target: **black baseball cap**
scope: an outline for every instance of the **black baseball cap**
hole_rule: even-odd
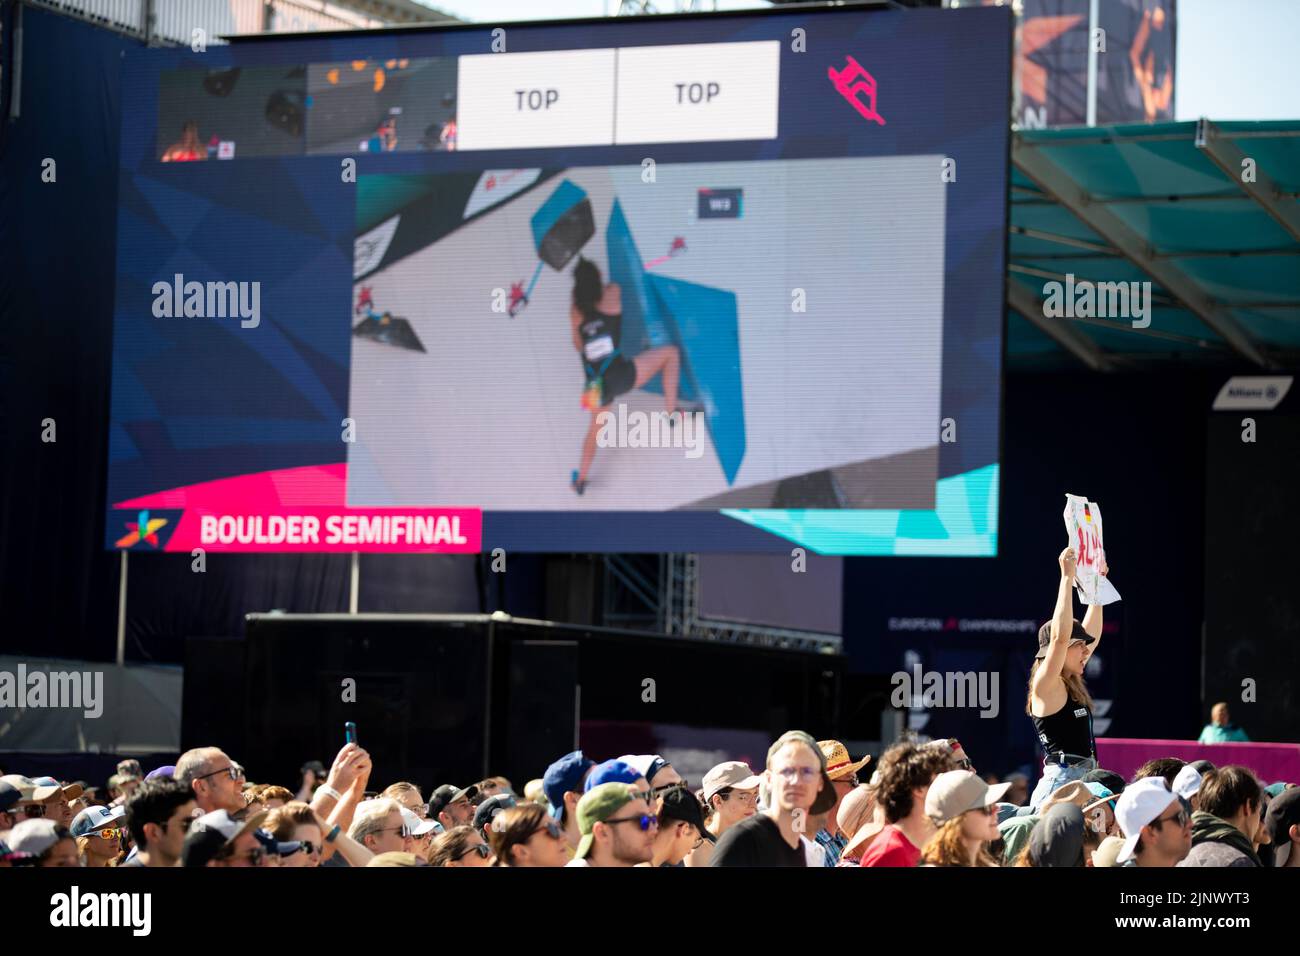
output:
[[[436,788],[431,795],[429,801],[429,816],[434,819],[451,803],[462,798],[472,801],[478,794],[478,787],[474,785],[462,788],[449,784],[445,784]]]
[[[510,808],[517,806],[517,802],[513,794],[501,793],[487,798],[477,806],[473,819],[473,827],[481,832],[490,825],[493,818],[498,813]]]
[[[1300,824],[1300,787],[1289,787],[1271,800],[1266,812],[1264,824],[1275,845],[1290,843],[1289,830],[1292,825]]]
[[[7,781],[0,780],[0,812],[7,812],[14,806],[22,801],[22,792]]]
[[[702,806],[694,793],[684,787],[676,787],[663,794],[660,815],[661,827],[664,820],[683,821],[694,825],[701,837],[710,842],[716,842],[715,838],[706,828]]]
[[[1123,777],[1114,771],[1099,768],[1088,772],[1080,779],[1084,783],[1097,783],[1109,790],[1116,797],[1124,790],[1126,783]]]
[[[1051,620],[1041,626],[1038,633],[1038,640],[1039,648],[1034,660],[1045,658],[1051,639]],[[1097,640],[1086,631],[1078,619],[1072,619],[1071,641],[1080,640],[1089,646]]]

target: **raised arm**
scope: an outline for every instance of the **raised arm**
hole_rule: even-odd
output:
[[[1035,674],[1033,691],[1036,695],[1047,680],[1055,680],[1061,674],[1073,628],[1073,586],[1076,569],[1076,559],[1074,550],[1066,547],[1057,558],[1061,571],[1056,605],[1051,623],[1051,639],[1046,656]]]
[[[1096,640],[1086,648],[1084,661],[1085,665],[1090,657],[1097,650],[1103,631],[1103,604],[1089,605],[1081,624],[1086,632]],[[1104,551],[1101,558],[1100,574],[1105,575],[1109,573]]]

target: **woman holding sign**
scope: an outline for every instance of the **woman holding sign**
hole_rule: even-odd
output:
[[[1038,634],[1039,648],[1030,671],[1027,707],[1044,750],[1043,775],[1022,814],[1033,813],[1053,791],[1097,768],[1095,741],[1092,729],[1093,703],[1083,679],[1086,666],[1102,634],[1103,610],[1100,604],[1090,605],[1081,623],[1073,617],[1073,591],[1077,559],[1073,549],[1067,547],[1057,558],[1061,571],[1055,611],[1052,620],[1042,626]],[[1109,573],[1103,554],[1100,564],[1101,575]]]

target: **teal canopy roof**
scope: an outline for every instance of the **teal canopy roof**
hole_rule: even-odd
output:
[[[1013,134],[1008,275],[1007,363],[1013,368],[1084,364],[1098,370],[1117,370],[1171,362],[1268,367],[1295,365],[1300,352],[1300,122],[1200,122],[1018,131]],[[1108,315],[1056,316],[1050,282],[1062,284],[1055,302],[1062,301],[1069,275],[1078,295],[1081,283],[1150,282],[1149,327],[1130,310],[1123,314],[1112,286],[1096,303],[1106,302]]]

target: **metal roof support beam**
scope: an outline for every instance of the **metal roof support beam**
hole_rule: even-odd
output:
[[[1197,121],[1195,145],[1209,160],[1285,229],[1295,240],[1300,241],[1300,203],[1282,199],[1283,192],[1267,174],[1255,164],[1253,182],[1243,180],[1243,165],[1248,158],[1232,140],[1231,135],[1222,133],[1215,123],[1203,118]]]
[[[1242,355],[1261,367],[1270,367],[1270,363],[1232,313],[1203,292],[1196,282],[1171,261],[1156,258],[1150,244],[1112,211],[1093,200],[1092,196],[1048,157],[1044,150],[1026,148],[1020,135],[1013,137],[1012,158],[1016,167],[1042,189],[1173,296]]]
[[[1093,371],[1110,371],[1113,367],[1095,342],[1065,320],[1045,316],[1042,300],[1021,283],[1007,278],[1007,299],[1009,306],[1059,345],[1078,359]]]

